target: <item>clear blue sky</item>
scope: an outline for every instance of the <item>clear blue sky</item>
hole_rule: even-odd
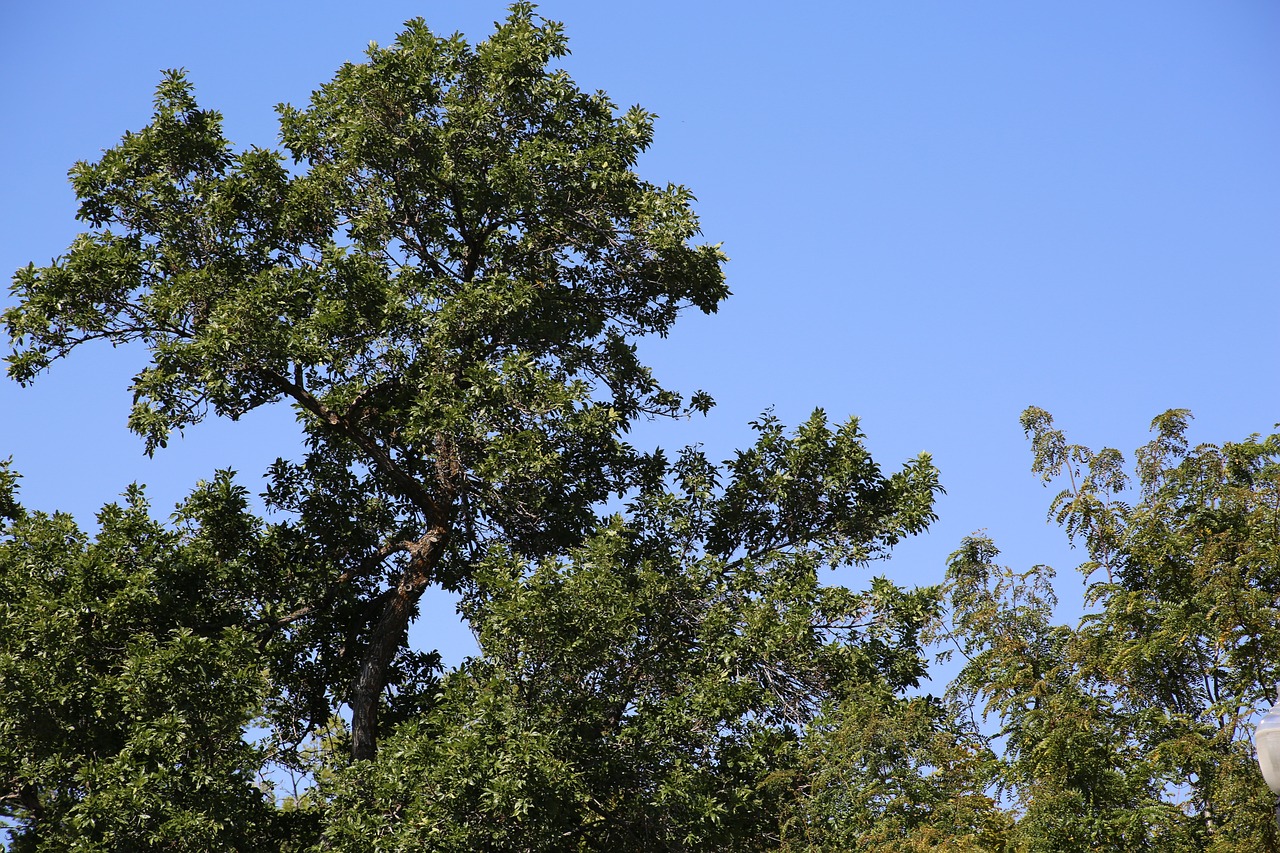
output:
[[[573,53],[565,63],[580,85],[659,113],[656,142],[640,169],[650,180],[683,182],[695,191],[707,240],[724,242],[733,297],[714,318],[691,318],[670,338],[645,349],[670,386],[711,391],[720,404],[710,418],[642,436],[671,446],[699,440],[720,457],[750,440],[746,422],[770,405],[790,424],[822,405],[834,419],[859,414],[873,450],[887,467],[925,449],[933,453],[947,490],[935,529],[879,570],[905,583],[937,581],[946,556],[969,531],[988,529],[1012,565],[1055,564],[1070,599],[1077,557],[1044,518],[1050,496],[1033,477],[1017,418],[1028,403],[1050,410],[1076,441],[1133,450],[1154,414],[1175,406],[1194,410],[1193,439],[1218,442],[1270,430],[1280,418],[1280,343],[1280,5],[1262,0],[1040,3],[867,2],[764,4],[654,0],[633,4],[550,0],[540,12],[566,24]],[[60,254],[78,230],[66,170],[146,123],[160,69],[186,66],[203,106],[219,109],[237,146],[274,144],[276,102],[300,103],[345,60],[358,60],[368,41],[390,42],[403,20],[421,14],[433,29],[482,38],[505,10],[501,2],[53,3],[7,3],[1,12],[0,267],[7,271]],[[261,413],[237,425],[202,425],[149,462],[124,426],[136,354],[101,349],[62,364],[30,390],[0,381],[0,456],[13,454],[29,507],[70,510],[91,524],[92,511],[134,479],[146,482],[160,513],[216,467],[234,466],[252,489],[267,461],[295,446],[290,413]],[[461,636],[427,628],[449,651],[463,648]],[[447,601],[432,618],[449,621]]]

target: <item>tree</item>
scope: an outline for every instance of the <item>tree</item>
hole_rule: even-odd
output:
[[[1001,570],[993,543],[970,538],[951,559],[947,587],[906,590],[881,577],[860,591],[822,580],[820,569],[867,565],[931,523],[938,479],[926,455],[887,475],[866,451],[856,420],[832,427],[820,411],[791,433],[770,414],[755,422],[756,443],[719,466],[698,451],[640,453],[625,440],[636,419],[707,412],[711,397],[665,390],[637,357],[637,338],[666,334],[685,309],[713,312],[727,295],[719,248],[701,244],[688,190],[644,182],[633,169],[652,139],[652,115],[581,91],[556,64],[568,51],[561,27],[518,2],[489,39],[474,46],[411,20],[394,44],[344,67],[301,108],[279,107],[283,151],[233,148],[180,71],[164,75],[151,123],[71,174],[87,230],[51,265],[18,270],[4,321],[13,346],[8,373],[24,385],[87,344],[128,345],[144,356],[129,422],[150,454],[208,415],[230,418],[283,402],[298,412],[307,450],[271,466],[260,518],[230,471],[197,485],[167,525],[154,520],[138,485],[100,513],[98,534],[21,507],[14,472],[0,466],[0,807],[16,850],[756,849],[1250,851],[1276,847],[1270,799],[1252,763],[1250,716],[1280,677],[1280,436],[1189,448],[1185,412],[1166,412],[1136,462],[1137,495],[1119,452],[1071,446],[1040,409],[1023,414],[1041,476],[1069,478],[1052,511],[1088,552],[1089,612],[1075,629],[1054,624],[1050,572]],[[405,640],[420,598],[432,584],[459,593],[482,650],[453,672]],[[918,693],[945,602],[948,638],[967,661],[945,699]],[[301,774],[300,791],[277,797],[277,772]]]
[[[1262,781],[1251,744],[1251,717],[1261,704],[1270,702],[1278,678],[1280,591],[1280,436],[1252,436],[1241,442],[1191,447],[1185,438],[1189,413],[1169,410],[1152,422],[1153,440],[1136,452],[1132,475],[1119,451],[1070,445],[1047,412],[1033,407],[1022,415],[1034,452],[1034,469],[1047,482],[1065,476],[1068,485],[1054,498],[1050,513],[1089,554],[1080,571],[1089,579],[1085,615],[1076,628],[1052,625],[1051,573],[1041,566],[1021,576],[995,566],[996,549],[988,539],[972,538],[953,556],[949,570],[952,632],[968,662],[955,684],[959,696],[984,702],[985,710],[997,718],[1003,764],[997,780],[1023,810],[1014,834],[1018,850],[1076,850],[1089,843],[1117,850],[1262,851],[1277,845],[1272,798]]]
[[[338,850],[363,850],[372,836],[387,850],[600,850],[776,850],[785,816],[805,799],[805,736],[832,706],[915,687],[925,665],[917,635],[936,607],[936,590],[903,591],[880,578],[865,593],[819,582],[822,566],[865,562],[929,522],[936,475],[926,458],[884,477],[865,450],[855,423],[832,430],[818,413],[789,437],[772,417],[757,422],[758,442],[725,467],[711,465],[699,450],[688,449],[645,488],[625,513],[608,519],[580,548],[533,565],[504,548],[493,551],[465,608],[484,654],[448,676],[432,710],[398,729],[373,766],[357,765],[331,779],[327,839]]]
[[[1042,565],[1020,574],[994,564],[998,552],[991,540],[971,536],[951,558],[948,566],[953,640],[966,663],[950,688],[957,701],[974,708],[975,716],[996,719],[999,727],[986,735],[998,760],[989,779],[1002,799],[1010,800],[1016,820],[1005,839],[1009,849],[1042,853],[1091,849],[1138,850],[1178,850],[1183,837],[1175,809],[1160,800],[1163,781],[1132,742],[1129,720],[1119,713],[1107,692],[1082,679],[1073,654],[1076,631],[1053,622],[1056,599],[1051,586],[1052,570]]]
[[[833,705],[805,733],[796,775],[804,784],[803,795],[786,805],[782,850],[821,850],[869,853],[922,853],[926,851],[973,853],[1004,851],[1013,819],[988,792],[996,758],[981,738],[970,731],[956,709],[932,696],[901,696],[878,685],[866,685],[858,694]]]
[[[268,498],[297,517],[292,529],[321,552],[300,559],[297,601],[262,618],[289,643],[353,639],[359,650],[325,662],[324,684],[352,683],[350,690],[307,703],[315,709],[342,698],[352,707],[352,755],[370,759],[376,750],[378,698],[387,686],[418,598],[431,583],[459,589],[491,541],[537,557],[572,544],[591,528],[597,503],[632,488],[640,458],[621,438],[637,416],[682,412],[681,397],[658,386],[636,357],[634,337],[666,331],[686,305],[711,312],[727,294],[718,248],[688,245],[698,228],[687,189],[648,185],[631,170],[652,137],[652,116],[637,107],[619,115],[603,94],[585,94],[550,64],[568,52],[560,25],[535,19],[531,4],[517,4],[489,39],[472,48],[459,36],[441,38],[413,20],[391,48],[371,47],[367,63],[344,66],[304,109],[280,106],[281,134],[294,168],[278,152],[257,148],[235,152],[221,134],[219,113],[200,109],[182,72],[169,72],[157,90],[154,120],[93,163],[79,163],[70,172],[89,231],[51,266],[18,271],[6,324],[15,343],[9,374],[23,384],[87,342],[142,343],[151,363],[134,378],[131,424],[151,452],[209,413],[231,418],[282,399],[298,408],[310,449],[303,461],[277,464]]]
[[[243,738],[268,689],[248,618],[258,589],[252,546],[256,520],[246,512],[246,493],[224,474],[199,487],[178,510],[176,528],[167,528],[152,520],[140,488],[129,488],[124,505],[107,505],[97,519],[101,530],[92,541],[67,516],[25,512],[16,500],[16,476],[0,465],[0,815],[19,819],[30,830],[18,834],[13,850],[158,849],[192,851],[261,848],[289,849],[287,838],[308,831],[308,815],[280,812],[262,796],[257,777],[263,756]]]
[[[790,435],[772,415],[759,419],[757,444],[718,467],[698,451],[639,453],[624,440],[636,418],[707,411],[711,398],[666,391],[636,357],[636,337],[666,332],[686,307],[712,312],[727,295],[718,248],[700,245],[688,190],[645,183],[632,169],[652,137],[652,115],[582,92],[553,64],[568,51],[561,29],[518,2],[488,40],[474,46],[411,21],[393,45],[343,68],[301,109],[279,108],[285,151],[233,150],[180,71],[164,76],[151,124],[71,174],[88,230],[52,265],[19,270],[5,321],[13,343],[9,375],[23,383],[93,341],[133,346],[149,360],[134,380],[130,426],[154,453],[185,426],[282,402],[295,408],[307,441],[304,457],[273,464],[264,497],[274,516],[255,518],[230,471],[197,488],[168,527],[153,521],[137,487],[103,513],[95,540],[64,518],[25,514],[6,479],[0,565],[7,620],[0,636],[3,806],[24,849],[246,849],[491,848],[760,849],[780,844],[784,814],[803,814],[812,762],[804,738],[859,695],[898,696],[924,673],[919,634],[936,609],[936,590],[905,591],[880,578],[865,593],[819,582],[819,568],[866,564],[930,522],[938,475],[926,455],[885,476],[866,450],[855,421],[832,429],[820,412]],[[461,593],[483,653],[441,678],[438,656],[405,646],[420,595],[433,583]],[[312,787],[278,803],[270,791],[272,767],[301,772]],[[624,510],[601,517],[608,498]]]

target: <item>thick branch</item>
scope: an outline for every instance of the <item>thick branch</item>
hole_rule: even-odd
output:
[[[264,643],[274,631],[293,623],[328,605],[335,597],[342,586],[357,578],[366,577],[378,569],[386,559],[395,554],[410,551],[414,548],[416,543],[404,541],[398,541],[385,544],[363,560],[356,567],[343,572],[331,583],[329,588],[319,600],[304,605],[288,613],[270,620],[263,620],[261,624],[263,630],[260,642]]]
[[[442,555],[447,537],[447,529],[438,525],[414,544],[410,564],[395,586],[384,598],[382,610],[371,634],[351,696],[352,720],[352,759],[369,761],[375,757],[377,746],[377,716],[379,699],[387,683],[387,675],[391,663],[404,641],[410,617],[414,606],[425,590]]]
[[[349,418],[335,412],[305,389],[298,374],[292,381],[284,376],[268,370],[261,370],[260,375],[279,391],[294,399],[307,410],[326,423],[335,428],[364,452],[380,473],[386,475],[403,495],[425,513],[433,524],[440,524],[447,517],[433,497],[421,483],[409,475],[391,458],[390,454],[369,435],[356,427]]]

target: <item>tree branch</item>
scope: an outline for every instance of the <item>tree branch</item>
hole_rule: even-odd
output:
[[[424,486],[398,466],[387,451],[370,436],[356,427],[349,417],[336,413],[308,391],[300,382],[292,381],[277,373],[260,368],[259,373],[269,384],[296,401],[323,422],[335,428],[368,456],[371,462],[399,488],[403,496],[425,513],[432,525],[442,525],[447,515]],[[299,378],[300,368],[295,365],[295,380]]]

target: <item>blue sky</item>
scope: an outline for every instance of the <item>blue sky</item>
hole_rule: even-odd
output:
[[[1058,567],[1066,599],[1078,596],[1074,554],[1044,517],[1051,494],[1033,476],[1017,415],[1029,403],[1050,410],[1075,441],[1133,450],[1154,414],[1176,406],[1194,410],[1193,440],[1220,442],[1271,430],[1280,417],[1280,344],[1280,6],[1267,2],[889,3],[596,2],[553,0],[540,13],[565,22],[573,53],[564,64],[583,88],[606,90],[622,108],[636,102],[659,114],[655,145],[639,165],[645,178],[687,184],[697,196],[706,240],[724,243],[733,297],[714,318],[689,317],[668,340],[646,343],[645,354],[670,386],[710,391],[720,404],[706,420],[641,430],[642,440],[674,446],[697,440],[721,458],[751,440],[746,423],[770,405],[792,425],[820,405],[836,420],[858,414],[877,458],[889,467],[925,449],[933,453],[947,491],[934,529],[877,570],[905,583],[935,582],[962,535],[985,528],[1016,567],[1044,561]],[[236,145],[275,143],[275,103],[300,103],[345,60],[358,60],[368,41],[390,42],[404,19],[421,15],[434,30],[482,38],[505,12],[500,2],[55,3],[9,3],[1,10],[0,265],[6,272],[60,254],[78,230],[66,170],[146,123],[161,68],[186,67],[202,105],[221,110]],[[160,513],[215,468],[233,466],[252,489],[267,462],[297,446],[291,412],[259,412],[239,424],[202,424],[150,461],[124,426],[137,353],[103,349],[81,353],[27,390],[0,380],[0,457],[13,454],[28,507],[72,511],[84,520],[132,480],[145,481]],[[450,627],[449,601],[439,599],[425,629],[456,659],[466,636]]]

